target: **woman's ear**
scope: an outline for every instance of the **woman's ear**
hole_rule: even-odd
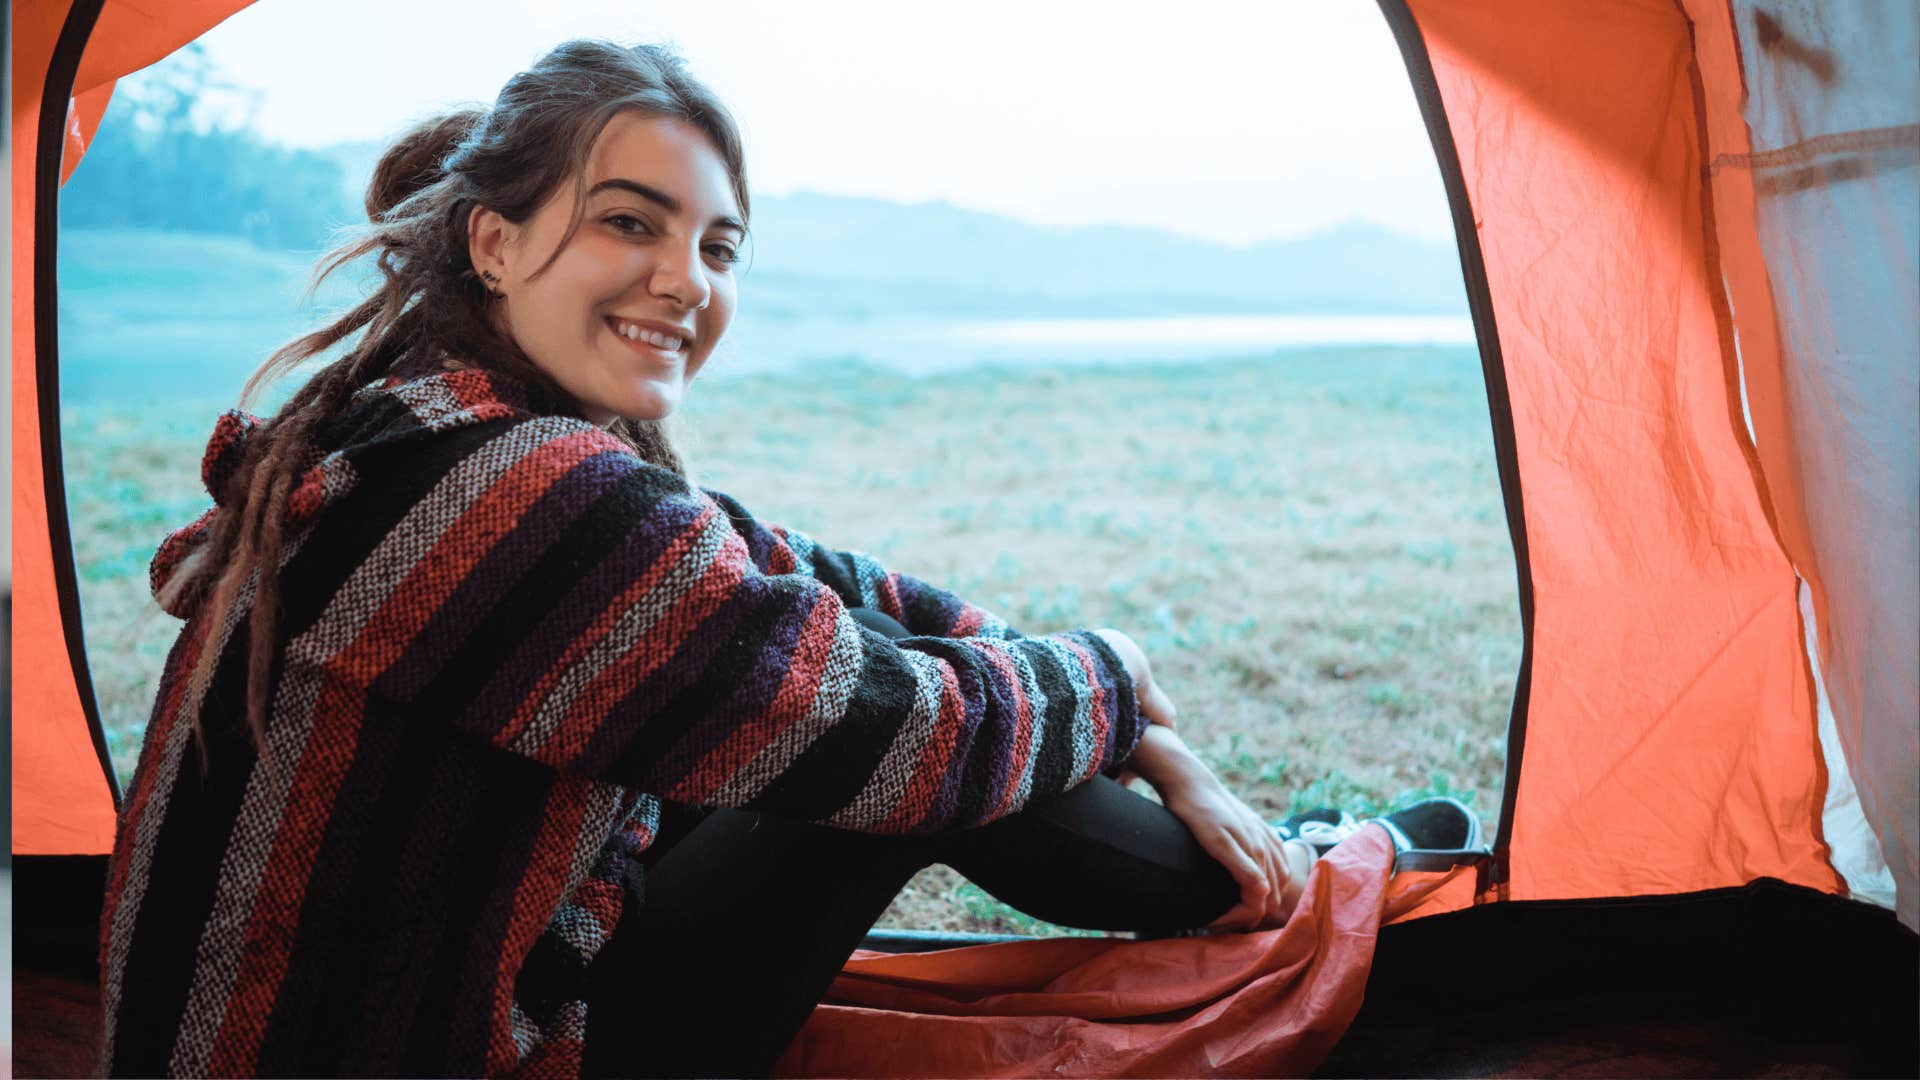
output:
[[[502,282],[508,279],[506,260],[508,247],[517,231],[516,227],[497,212],[476,204],[470,212],[467,227],[469,254],[475,273],[481,275],[484,280]]]

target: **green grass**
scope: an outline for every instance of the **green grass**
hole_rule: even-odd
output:
[[[764,519],[796,527],[835,547],[860,549],[998,612],[1027,632],[1112,625],[1139,639],[1181,710],[1181,732],[1243,798],[1272,819],[1323,802],[1371,815],[1429,793],[1455,793],[1486,815],[1498,807],[1506,721],[1520,645],[1512,560],[1497,484],[1477,359],[1468,350],[1333,349],[1202,363],[1052,370],[987,369],[915,379],[862,363],[823,365],[800,374],[706,379],[691,393],[679,436],[701,482],[735,495]],[[220,399],[92,404],[65,412],[67,478],[90,655],[116,768],[130,771],[163,657],[178,628],[146,596],[146,562],[162,536],[207,506],[197,466]],[[916,877],[881,925],[929,929],[1053,931],[997,903],[942,867]]]

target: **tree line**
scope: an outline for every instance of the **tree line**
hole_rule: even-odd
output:
[[[334,227],[365,218],[345,184],[342,164],[323,153],[280,146],[266,141],[253,127],[249,106],[258,106],[253,93],[226,82],[198,44],[118,85],[95,139],[61,193],[61,225],[68,228],[132,227],[241,236],[266,249],[313,251],[327,246]]]

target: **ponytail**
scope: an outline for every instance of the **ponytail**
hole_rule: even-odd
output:
[[[470,137],[487,117],[484,109],[473,105],[418,125],[404,134],[384,152],[375,167],[363,200],[370,221],[378,221],[407,199],[446,177],[445,163],[461,143]]]

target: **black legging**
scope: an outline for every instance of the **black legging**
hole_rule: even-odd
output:
[[[591,967],[585,1071],[604,1076],[760,1076],[770,1070],[859,942],[909,879],[926,866],[944,862],[1002,901],[1039,919],[1093,930],[1161,932],[1206,925],[1238,902],[1239,890],[1229,873],[1201,849],[1183,824],[1163,807],[1102,775],[1065,793],[1033,800],[1023,810],[984,827],[925,838],[878,837],[745,811],[672,809],[647,860],[644,901],[623,917]],[[856,608],[862,623],[897,637],[907,632],[886,616]]]

